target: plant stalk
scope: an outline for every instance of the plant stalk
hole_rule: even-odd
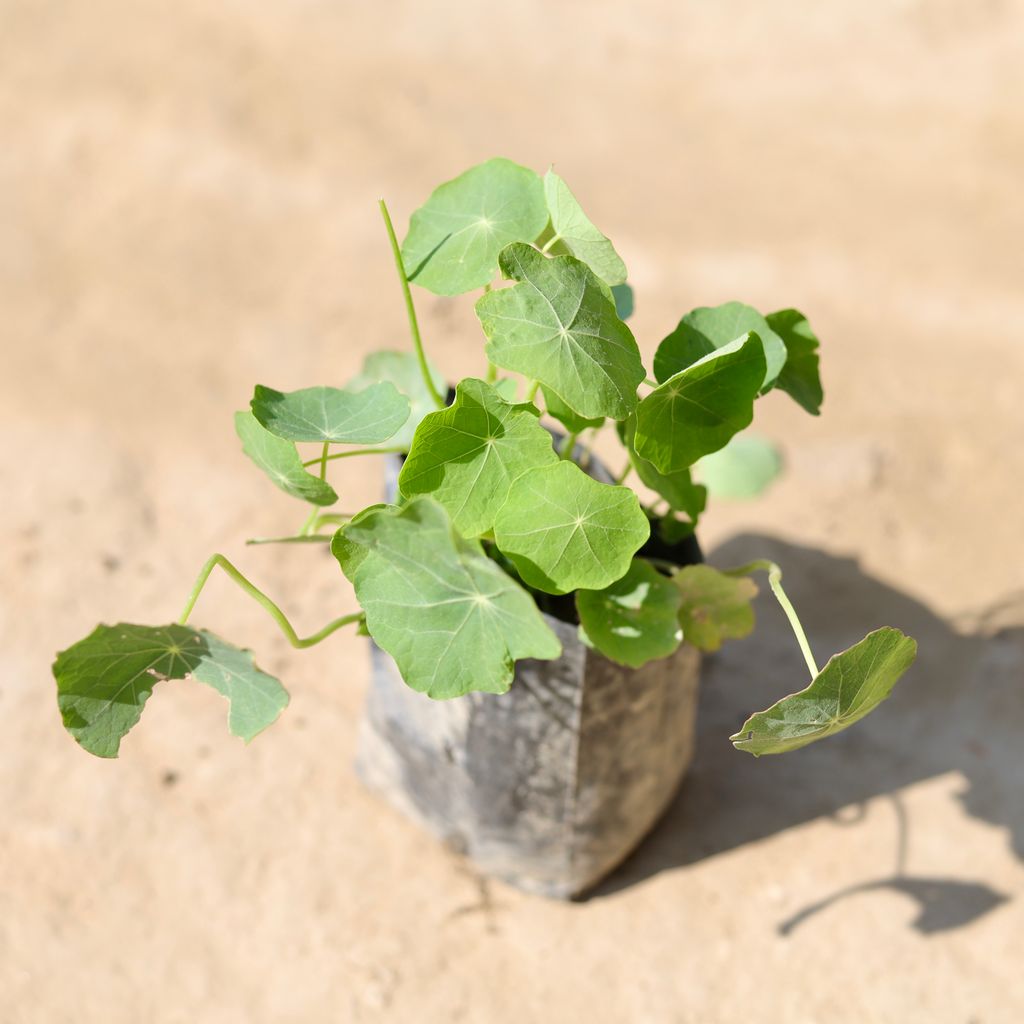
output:
[[[434,384],[426,359],[410,287],[399,245],[385,201],[382,197],[379,201],[379,207],[384,220],[405,301],[410,330],[422,376],[428,390],[438,409],[444,409],[447,404]]]
[[[296,648],[308,648],[320,642],[342,626],[359,621],[364,617],[362,612],[349,614],[334,620],[307,638],[300,638],[283,612],[276,603],[254,585],[224,556],[218,553],[211,556],[201,569],[178,623],[185,625],[205,584],[215,567],[220,566],[232,580],[263,607],[275,621],[291,645]]]
[[[377,447],[375,448],[362,448],[322,455],[302,463],[304,467],[322,464],[328,461],[355,456],[406,452],[404,447]]]
[[[730,576],[745,576],[757,571],[765,571],[768,575],[768,580],[773,593],[786,615],[794,632],[812,679],[819,675],[819,670],[812,653],[808,640],[794,608],[784,591],[781,584],[782,572],[778,565],[768,560],[757,560],[743,566],[725,571],[724,574]]]

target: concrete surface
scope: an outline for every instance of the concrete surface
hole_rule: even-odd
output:
[[[1024,1018],[1023,595],[1021,577],[1024,165],[1024,9],[1012,0],[880,0],[876,3],[638,2],[401,3],[0,0],[0,259],[2,603],[0,607],[0,1018],[5,1022],[408,1022],[714,1024],[736,1021],[1014,1024]],[[298,655],[224,578],[204,593],[196,620],[252,647],[294,694],[283,721],[247,748],[226,735],[221,699],[199,688],[164,686],[115,763],[88,758],[60,729],[49,671],[52,654],[103,620],[167,621],[177,614],[199,565],[213,549],[233,557],[309,630],[353,606],[349,588],[322,550],[244,549],[245,535],[287,532],[302,514],[241,457],[229,421],[257,381],[283,388],[346,380],[370,349],[406,345],[403,312],[374,202],[384,194],[402,222],[435,183],[499,152],[542,169],[552,160],[623,253],[637,291],[636,332],[647,354],[687,308],[732,299],[805,309],[824,341],[825,416],[814,421],[781,395],[762,402],[758,427],[784,445],[789,473],[762,501],[713,507],[701,536],[719,565],[762,553],[779,558],[821,656],[886,621],[918,636],[921,661],[880,714],[830,744],[760,763],[731,750],[726,738],[749,710],[801,683],[801,658],[776,608],[763,602],[757,638],[733,646],[708,669],[694,773],[653,839],[588,903],[557,905],[486,883],[359,788],[349,764],[368,664],[364,643],[348,635]],[[471,303],[418,297],[433,357],[452,375],[483,364]],[[335,475],[349,507],[376,496],[376,469],[350,465]]]

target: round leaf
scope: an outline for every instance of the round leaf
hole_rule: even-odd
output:
[[[823,393],[819,370],[818,341],[805,317],[796,309],[786,309],[767,315],[768,325],[783,339],[787,352],[786,362],[778,377],[777,386],[788,394],[812,415],[819,415],[823,397]]]
[[[494,278],[500,250],[513,241],[532,242],[545,229],[548,217],[541,180],[535,172],[503,158],[494,158],[474,167],[436,189],[426,203],[411,216],[409,231],[402,245],[402,258],[409,279],[439,295],[456,295],[485,285]]]
[[[748,751],[756,756],[782,753],[802,747],[843,730],[863,718],[889,696],[896,683],[916,658],[917,642],[892,627],[884,627],[873,632],[852,647],[834,656],[804,690],[784,698],[765,711],[752,715],[731,739],[737,749]]]
[[[551,659],[560,656],[561,644],[542,618],[531,596],[485,555],[478,542],[465,540],[456,533],[444,508],[430,497],[419,496],[400,508],[376,506],[366,510],[336,533],[331,547],[366,614],[367,629],[378,645],[393,657],[407,685],[436,699],[451,698],[475,691],[504,693],[512,683],[515,660],[523,658]]]
[[[496,543],[529,585],[548,593],[559,594],[579,589],[602,589],[626,574],[633,555],[649,537],[650,527],[635,494],[628,488],[596,482],[571,461],[560,462],[528,473],[513,484],[507,501],[498,513],[494,529]]]
[[[457,531],[467,538],[491,531],[497,511],[504,504],[513,481],[529,470],[558,461],[549,434],[539,423],[537,408],[531,403],[514,405],[503,400],[493,386],[471,377],[459,383],[453,405],[426,416],[418,428],[409,454],[399,476],[399,488],[404,496],[429,493],[447,509]]]
[[[642,559],[634,559],[626,575],[601,591],[581,590],[576,594],[576,604],[580,619],[581,638],[607,657],[626,666],[638,668],[650,661],[670,655],[680,644],[683,634],[678,617],[682,597],[677,587]]]
[[[261,425],[278,437],[297,442],[325,442],[363,444],[376,444],[391,438],[409,417],[410,403],[391,383],[379,382],[358,391],[351,391],[328,387],[314,387],[283,393],[257,384],[251,404],[252,413]]]
[[[701,459],[695,468],[695,474],[714,497],[737,499],[747,499],[759,496],[776,478],[782,470],[782,460],[777,448],[764,438],[750,434],[739,434],[731,439],[724,448]]]
[[[290,495],[320,506],[330,505],[337,501],[337,494],[327,482],[307,472],[302,463],[294,442],[285,440],[276,436],[262,426],[251,412],[235,413],[235,429],[243,445],[243,452],[262,469],[275,485]]]
[[[544,193],[554,232],[573,256],[587,264],[596,274],[610,286],[623,285],[626,279],[626,267],[607,237],[593,225],[562,178],[550,169],[544,177]]]
[[[753,417],[753,403],[758,393],[764,372],[764,353],[757,335],[749,334],[719,349],[671,377],[643,399],[636,411],[635,445],[638,455],[652,463],[662,473],[672,473],[688,468],[699,458],[724,446],[732,436],[749,425]]]
[[[606,292],[607,286],[582,262],[570,256],[546,257],[530,245],[512,244],[502,251],[499,262],[504,276],[520,283],[485,294],[475,306],[488,341],[487,354],[492,363],[532,378],[551,388],[572,411],[585,418],[625,418],[636,406],[636,389],[646,376],[633,334],[616,314],[614,302]]]
[[[747,577],[732,577],[704,564],[682,567],[671,578],[681,597],[679,616],[685,640],[705,651],[714,651],[720,648],[724,639],[745,637],[753,630],[755,619],[751,602],[759,591],[755,582]]]
[[[762,389],[770,387],[779,375],[788,356],[784,342],[772,329],[765,317],[752,307],[738,302],[729,302],[715,307],[700,307],[685,315],[680,321],[676,329],[661,342],[655,356],[653,365],[656,379],[662,382],[699,360],[748,333],[756,333],[764,347],[765,367]]]

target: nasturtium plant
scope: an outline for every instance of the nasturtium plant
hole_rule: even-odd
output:
[[[654,350],[650,372],[626,320],[635,304],[624,262],[563,179],[498,157],[443,183],[414,214],[401,244],[384,201],[379,206],[409,321],[411,348],[371,354],[343,385],[315,385],[288,392],[257,384],[249,408],[234,415],[242,451],[283,491],[306,505],[306,517],[292,534],[250,543],[328,544],[359,605],[300,638],[282,609],[221,553],[204,563],[178,620],[165,625],[105,624],[59,654],[54,665],[59,709],[69,733],[93,755],[115,757],[157,682],[195,680],[229,699],[228,730],[248,741],[277,718],[289,701],[282,684],[258,668],[251,653],[189,623],[210,573],[221,570],[266,610],[294,648],[310,647],[349,625],[389,653],[408,686],[434,700],[508,691],[520,659],[556,660],[563,653],[552,615],[574,622],[587,653],[633,669],[670,656],[684,643],[710,652],[754,629],[752,574],[763,572],[788,617],[812,678],[808,687],[749,717],[731,741],[756,755],[789,751],[849,727],[885,699],[915,656],[914,641],[886,626],[818,667],[775,564],[761,561],[729,570],[694,562],[692,536],[711,493],[754,494],[780,470],[775,450],[744,435],[758,399],[778,389],[817,416],[822,402],[817,338],[803,314],[791,308],[765,314],[739,301],[686,311]],[[411,284],[445,296],[480,290],[474,305],[483,333],[479,363],[458,379],[449,379],[426,357]],[[392,458],[393,503],[337,512],[348,458]],[[595,442],[604,434],[621,442],[620,464],[609,469],[595,454]]]

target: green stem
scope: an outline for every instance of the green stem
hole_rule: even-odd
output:
[[[246,545],[250,546],[293,543],[331,543],[332,535],[308,533],[281,537],[265,538],[250,538],[245,541]]]
[[[377,447],[375,448],[367,448],[355,449],[323,455],[303,462],[304,467],[320,464],[327,461],[356,456],[392,453],[402,453],[407,450],[402,447]]]
[[[769,584],[776,598],[786,615],[793,630],[810,673],[812,680],[820,674],[805,633],[794,608],[781,586],[782,572],[779,566],[771,561],[762,559],[734,569],[726,570],[724,574],[730,576],[745,576],[757,571],[765,571],[768,575]]]
[[[540,386],[539,380],[533,380],[529,386],[526,397],[526,402],[533,402]]]
[[[227,558],[220,554],[213,554],[201,569],[184,609],[178,621],[182,626],[186,623],[206,582],[216,566],[220,566],[236,583],[268,612],[275,621],[291,645],[296,648],[306,648],[317,644],[342,626],[356,622],[363,618],[363,612],[349,614],[334,620],[312,635],[305,638],[299,637],[283,612],[274,602],[247,579]]]
[[[300,527],[298,531],[298,536],[304,536],[312,532],[315,524],[321,513],[320,507],[314,505],[309,515]]]
[[[543,246],[540,251],[546,254],[557,242],[561,240],[561,235],[556,233]]]
[[[655,379],[649,377],[644,380],[643,383],[654,388],[660,387],[658,383]]]
[[[579,434],[577,433],[571,433],[566,436],[563,442],[560,452],[560,459],[565,460],[570,459],[574,452]]]
[[[615,479],[615,484],[622,484],[633,469],[633,465],[632,460],[628,460],[622,470]]]
[[[320,480],[326,480],[327,464],[329,457],[329,453],[330,441],[323,441],[322,453],[320,459]]]
[[[400,248],[386,204],[382,197],[379,201],[379,206],[387,231],[397,271],[404,296],[411,334],[423,379],[428,390],[438,409],[444,408],[446,404],[444,399],[436,388],[426,360],[411,291]]]

